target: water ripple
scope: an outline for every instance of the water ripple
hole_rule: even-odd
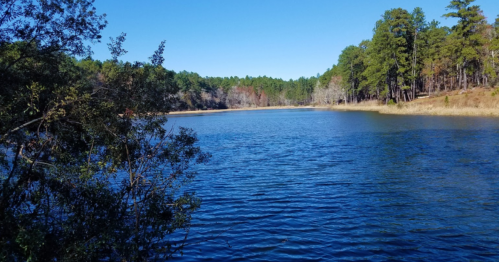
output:
[[[195,215],[188,242],[198,244],[186,247],[184,256],[179,260],[188,261],[346,261],[358,260],[381,261],[499,261],[499,161],[499,119],[491,118],[405,116],[391,116],[360,112],[335,112],[315,110],[283,110],[199,115],[195,117],[175,117],[176,126],[192,127],[197,131],[203,148],[214,155],[209,165],[197,167],[199,174],[188,190],[194,190],[203,200],[202,207]]]

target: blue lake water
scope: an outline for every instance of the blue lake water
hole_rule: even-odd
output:
[[[188,243],[198,243],[186,247],[180,261],[344,261],[360,260],[383,261],[499,261],[499,118],[382,115],[370,112],[342,112],[307,109],[269,110],[170,116],[169,124],[193,128],[197,132],[201,147],[213,155],[209,164],[197,167],[198,175],[190,187],[203,200],[201,208],[195,213]]]

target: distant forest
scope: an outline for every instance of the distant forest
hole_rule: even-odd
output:
[[[446,9],[450,11],[442,16],[448,18],[457,18],[457,24],[451,28],[443,26],[437,21],[427,21],[422,8],[416,8],[411,12],[398,7],[385,12],[382,19],[375,22],[372,39],[363,41],[359,44],[346,47],[339,57],[338,63],[320,75],[314,77],[285,80],[265,76],[251,77],[203,77],[193,72],[182,71],[177,73],[171,71],[173,82],[179,89],[176,96],[177,102],[171,110],[198,110],[291,105],[327,105],[341,103],[355,103],[366,100],[378,100],[383,103],[396,103],[410,101],[422,94],[429,95],[437,92],[468,88],[472,86],[492,87],[498,83],[499,61],[498,57],[499,45],[499,15],[494,24],[488,24],[479,5],[471,5],[475,0],[459,0],[450,2]],[[89,61],[79,61],[88,68],[91,62],[94,71],[99,73],[101,80],[105,81],[109,72],[109,62]]]

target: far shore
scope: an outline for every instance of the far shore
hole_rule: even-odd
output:
[[[203,110],[181,111],[173,111],[169,113],[170,115],[189,114],[214,113],[227,112],[243,111],[264,110],[269,110],[290,109],[314,109],[312,108],[319,109],[328,109],[331,107],[327,106],[270,106],[268,107],[251,107],[245,108],[225,109]]]
[[[483,88],[473,88],[466,90],[458,90],[446,92],[442,92],[423,97],[407,103],[401,102],[395,105],[388,105],[382,104],[378,101],[367,101],[359,103],[355,103],[335,105],[281,106],[258,107],[240,108],[234,109],[212,110],[180,111],[170,112],[171,115],[212,113],[259,110],[298,109],[325,109],[341,111],[373,111],[382,114],[417,115],[467,116],[486,116],[499,117],[499,89]]]
[[[366,111],[377,112],[381,114],[413,115],[429,115],[452,116],[488,116],[499,117],[499,108],[487,108],[465,107],[440,107],[431,105],[427,106],[418,105],[407,103],[400,106],[395,105],[391,106],[385,105],[376,105],[372,103],[360,103],[358,104],[354,104],[327,106],[283,106],[261,107],[241,108],[233,109],[211,110],[181,111],[170,112],[169,115],[197,114],[212,113],[231,112],[244,111],[267,110],[292,109],[325,109],[337,111]]]

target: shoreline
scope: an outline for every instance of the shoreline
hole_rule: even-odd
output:
[[[216,110],[203,110],[181,111],[170,112],[169,115],[197,114],[230,112],[264,110],[297,109],[322,109],[338,111],[366,111],[377,112],[381,114],[407,115],[466,116],[499,117],[499,89],[483,88],[473,88],[466,90],[455,90],[447,92],[442,92],[428,96],[419,98],[410,102],[404,102],[394,105],[379,104],[378,100],[364,101],[356,104],[326,105],[321,105],[315,106],[311,105],[303,106],[284,106],[254,107]]]
[[[499,108],[454,107],[443,107],[423,106],[408,104],[401,106],[394,105],[390,106],[386,105],[368,105],[360,103],[359,104],[349,105],[319,106],[282,106],[260,107],[255,107],[231,109],[209,110],[172,111],[167,114],[169,115],[186,115],[193,114],[216,113],[230,112],[247,111],[270,110],[301,109],[325,109],[335,111],[363,111],[376,112],[380,114],[405,115],[417,115],[440,116],[470,116],[493,117],[499,117]]]
[[[332,110],[355,111],[375,111],[381,114],[412,115],[421,115],[454,116],[470,116],[493,117],[499,117],[499,96],[497,96],[499,89],[491,88],[476,87],[466,90],[455,90],[444,92],[439,92],[430,96],[421,97],[415,100],[408,102],[401,102],[395,105],[389,105],[381,104],[377,101],[367,101],[356,104],[340,105],[330,107]]]
[[[234,109],[208,110],[175,111],[167,114],[172,115],[186,115],[193,114],[216,113],[231,112],[246,111],[269,110],[300,109],[325,109],[335,111],[363,111],[376,112],[380,114],[405,115],[417,115],[440,116],[470,116],[493,117],[499,117],[499,108],[484,108],[462,107],[442,107],[424,106],[409,104],[405,104],[401,106],[394,105],[390,106],[386,105],[372,105],[360,103],[359,104],[349,105],[319,106],[283,106],[261,107],[240,108]]]
[[[390,106],[386,105],[339,105],[330,107],[331,110],[340,111],[364,111],[377,112],[380,114],[405,115],[417,115],[440,116],[469,116],[492,117],[499,117],[499,108],[487,108],[465,107],[444,107],[424,106],[408,104],[399,107],[395,105]]]
[[[330,107],[328,106],[271,106],[267,107],[251,107],[245,108],[225,109],[203,110],[178,111],[173,111],[168,113],[170,115],[195,114],[208,113],[234,112],[241,111],[247,111],[268,110],[273,110],[294,109],[330,109]]]

